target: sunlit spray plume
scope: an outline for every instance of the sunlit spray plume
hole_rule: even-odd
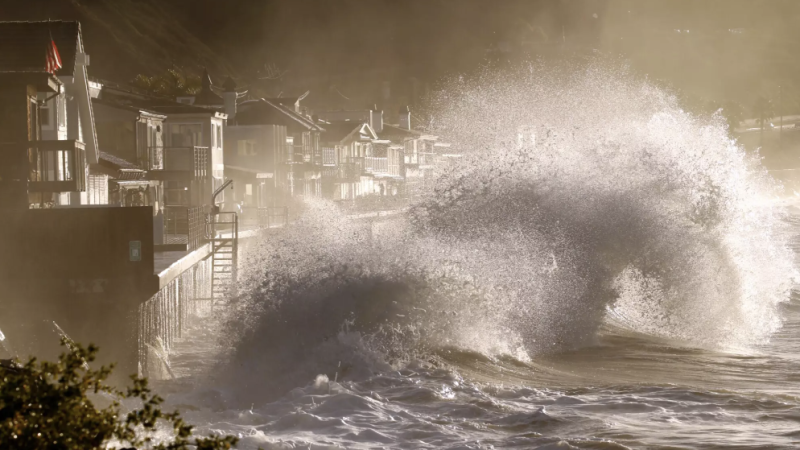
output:
[[[53,330],[63,341],[70,351],[75,351],[75,341],[54,321],[50,321],[52,322]],[[82,367],[86,370],[90,370],[88,363],[84,360],[82,363]]]
[[[236,350],[228,372],[243,389],[269,379],[275,391],[311,380],[320,372],[341,379],[391,367],[448,348],[523,359],[592,343],[609,313],[626,328],[699,346],[722,348],[745,347],[764,342],[782,323],[776,306],[787,299],[795,274],[782,229],[782,213],[771,201],[779,191],[754,157],[749,157],[728,136],[720,118],[697,118],[681,110],[671,95],[620,70],[591,65],[566,69],[547,69],[533,65],[500,74],[489,71],[470,79],[455,80],[434,98],[432,133],[453,144],[448,153],[464,154],[440,169],[435,189],[414,205],[407,215],[375,230],[372,240],[367,226],[348,220],[334,205],[312,201],[304,218],[284,234],[252,248],[246,260],[245,289],[230,328]]]
[[[424,230],[474,245],[498,240],[527,256],[524,264],[510,258],[494,269],[513,287],[504,304],[512,311],[527,310],[531,315],[512,315],[530,342],[552,336],[571,339],[570,335],[593,330],[606,305],[626,318],[627,325],[640,331],[710,346],[746,346],[764,341],[781,325],[776,305],[787,299],[795,273],[783,230],[782,212],[772,206],[779,189],[758,162],[729,138],[721,117],[697,118],[681,110],[672,96],[618,68],[596,64],[566,69],[530,65],[502,74],[487,72],[471,80],[460,79],[438,95],[437,127],[466,157],[444,173],[435,192],[417,208],[416,217]],[[544,277],[525,265],[534,260],[543,269],[551,259],[558,265]],[[512,241],[503,237],[514,232]]]

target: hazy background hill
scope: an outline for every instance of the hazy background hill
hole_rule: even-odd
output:
[[[193,24],[192,15],[188,10],[168,1],[148,0],[37,0],[33,1],[4,1],[0,6],[0,16],[4,20],[79,20],[82,25],[86,51],[92,56],[91,76],[122,81],[130,80],[138,73],[157,73],[175,65],[194,71],[206,65],[211,71],[222,73],[236,73],[234,66],[216,50],[209,47],[186,24]]]
[[[484,64],[500,64],[532,58],[554,59],[591,55],[622,56],[638,72],[679,91],[693,108],[710,108],[733,101],[742,105],[748,115],[757,97],[766,97],[789,112],[800,112],[800,2],[793,0],[499,0],[188,0],[52,0],[18,1],[6,0],[0,3],[0,19],[81,19],[94,76],[125,82],[139,73],[153,75],[172,66],[194,74],[207,67],[216,81],[229,74],[261,95],[296,95],[310,89],[309,101],[363,107],[365,102],[381,102],[389,85],[394,102],[414,103],[431,85],[450,74],[467,72]]]

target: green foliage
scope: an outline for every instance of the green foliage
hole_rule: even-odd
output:
[[[183,421],[177,412],[167,413],[161,411],[160,406],[163,400],[149,390],[146,378],[132,377],[133,385],[121,391],[105,383],[113,368],[103,366],[95,371],[88,366],[95,358],[98,349],[91,345],[87,348],[63,339],[62,343],[69,350],[60,356],[58,362],[37,362],[35,358],[16,368],[0,367],[0,448],[9,449],[43,450],[48,449],[78,450],[133,447],[138,449],[179,450],[194,448],[201,450],[215,450],[230,449],[237,441],[236,437],[192,437],[192,428]],[[170,442],[154,444],[152,436],[159,422],[169,426],[174,434]],[[125,414],[121,412],[120,399],[140,401],[142,406]],[[109,404],[102,408],[96,406],[95,402]]]
[[[163,73],[153,76],[149,76],[141,74],[137,75],[131,82],[132,85],[142,90],[151,95],[173,99],[178,96],[193,95],[200,91],[202,84],[200,77],[195,75],[187,75],[175,69],[168,69]]]

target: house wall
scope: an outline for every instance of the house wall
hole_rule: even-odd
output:
[[[233,196],[233,201],[237,203],[242,202],[246,205],[261,207],[274,204],[280,195],[279,191],[287,191],[287,175],[289,166],[284,163],[286,148],[286,127],[281,125],[251,125],[247,126],[229,126],[225,128],[225,148],[226,176],[234,180],[235,189],[227,194]],[[255,171],[247,173],[236,169],[231,166]],[[256,177],[257,172],[263,174],[261,179]]]
[[[136,316],[138,305],[158,291],[158,278],[154,275],[152,214],[150,208],[82,207],[74,208],[4,211],[4,219],[0,224],[0,278],[5,296],[0,305],[0,325],[9,343],[22,358],[33,355],[46,360],[62,351],[58,345],[59,333],[54,326],[54,322],[75,341],[101,345],[100,363],[118,362],[118,374],[124,377],[137,371]],[[131,241],[140,242],[139,261],[130,259]]]
[[[25,142],[36,139],[38,135],[38,129],[35,104],[37,96],[36,89],[32,86],[21,84],[3,86],[0,90],[0,142]],[[31,200],[28,195],[26,181],[29,176],[29,154],[24,147],[8,147],[0,157],[0,179],[7,182],[0,192],[0,207],[26,209]],[[21,180],[16,184],[11,180]]]
[[[283,166],[282,162],[284,157],[286,137],[286,127],[278,125],[255,125],[253,126],[230,126],[225,128],[224,162],[228,165],[243,167],[267,173],[274,173],[276,166]],[[253,148],[254,153],[249,154],[243,149],[245,140],[254,143]]]
[[[135,282],[142,281],[153,274],[152,221],[152,207],[125,208],[103,207],[80,208],[35,209],[16,212],[5,212],[4,219],[0,224],[0,280],[10,280],[35,279],[42,284],[53,283],[64,283],[70,280],[95,279],[116,280]],[[128,252],[130,241],[139,241],[141,245],[140,261],[130,261]]]
[[[140,115],[136,122],[136,150],[137,158],[131,161],[135,162],[143,168],[147,170],[151,167],[155,167],[156,161],[150,161],[157,159],[158,155],[162,155],[162,149],[164,145],[163,132],[164,129],[163,124],[164,120],[160,118],[151,116]]]
[[[164,124],[166,131],[166,146],[171,147],[191,145],[209,147],[210,167],[212,173],[211,182],[199,192],[193,192],[193,203],[200,205],[207,204],[213,191],[224,183],[224,120],[209,115],[189,114],[173,114],[168,116]],[[183,125],[196,125],[200,126],[200,132],[197,136],[196,142],[192,143],[180,140],[180,134],[176,131]],[[218,202],[225,202],[225,192],[223,191],[217,198]]]
[[[131,162],[138,163],[137,138],[137,131],[136,126],[139,116],[137,112],[115,108],[100,104],[96,104],[97,115],[96,130],[101,150]]]
[[[211,259],[205,259],[181,274],[171,281],[148,300],[139,306],[137,330],[138,370],[139,374],[152,379],[170,379],[170,374],[158,353],[169,354],[176,338],[182,337],[183,327],[189,315],[208,312],[213,308],[210,301],[196,300],[211,298]]]

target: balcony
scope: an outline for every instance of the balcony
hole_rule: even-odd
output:
[[[388,157],[364,157],[364,172],[377,175],[388,175],[389,172],[388,167]]]
[[[28,192],[85,192],[86,182],[85,144],[76,140],[43,140],[20,143],[0,144],[0,150],[4,155],[18,151],[20,156],[28,154],[27,160],[34,164],[30,168],[28,182]]]
[[[322,148],[322,165],[328,167],[333,167],[337,165],[337,157],[335,148]]]
[[[181,246],[185,245],[187,251],[192,251],[198,248],[205,237],[205,222],[201,207],[167,206],[164,210],[164,244]]]
[[[210,164],[209,151],[208,147],[165,147],[161,148],[157,147],[151,148],[149,152],[151,168],[149,171],[150,178],[154,180],[177,181],[187,181],[203,179],[207,179],[210,175]],[[163,159],[159,160],[157,155],[159,154],[159,149]],[[153,166],[161,168],[152,168]]]

